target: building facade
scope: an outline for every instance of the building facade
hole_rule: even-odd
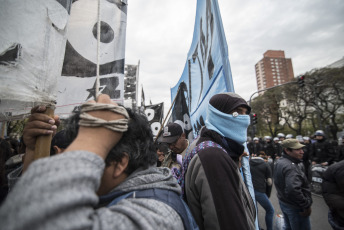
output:
[[[285,58],[285,53],[281,50],[269,50],[264,53],[263,58],[255,66],[257,85],[258,91],[263,90],[268,88],[286,83],[293,80],[294,76],[292,62],[290,58]]]

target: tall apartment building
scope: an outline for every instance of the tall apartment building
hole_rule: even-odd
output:
[[[285,53],[281,50],[276,51],[274,50],[269,50],[264,53],[263,58],[255,66],[256,76],[258,91],[278,85],[283,84],[292,80],[293,80],[294,76],[292,62],[290,58],[285,58]]]

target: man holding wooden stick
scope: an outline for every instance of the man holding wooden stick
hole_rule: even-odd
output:
[[[92,101],[82,106],[78,132],[75,139],[63,154],[37,160],[30,164],[27,170],[17,183],[0,210],[1,225],[3,229],[163,229],[194,229],[195,225],[189,211],[180,198],[181,189],[167,168],[156,168],[156,155],[153,143],[153,137],[147,120],[144,115],[135,113],[118,106],[106,95],[100,95],[96,103]],[[25,129],[24,139],[28,149],[33,151],[37,136],[50,134],[53,130],[54,123],[51,118],[43,114],[36,114],[31,117],[28,125]],[[29,150],[27,154],[32,154]]]

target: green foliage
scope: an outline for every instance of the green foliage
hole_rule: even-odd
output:
[[[20,138],[23,132],[24,127],[28,120],[27,118],[20,120],[16,120],[8,122],[7,131],[7,135],[12,137],[19,138]]]

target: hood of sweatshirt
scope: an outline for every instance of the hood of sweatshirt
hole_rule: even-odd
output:
[[[265,163],[264,159],[260,157],[252,157],[250,160],[250,165],[254,167],[255,166],[257,166]]]
[[[130,191],[143,190],[153,188],[155,188],[171,190],[181,195],[181,189],[176,180],[171,173],[170,169],[165,167],[157,167],[153,166],[146,169],[139,168],[127,177],[125,181],[123,181],[120,185],[113,189],[110,193],[120,191],[128,192]]]

